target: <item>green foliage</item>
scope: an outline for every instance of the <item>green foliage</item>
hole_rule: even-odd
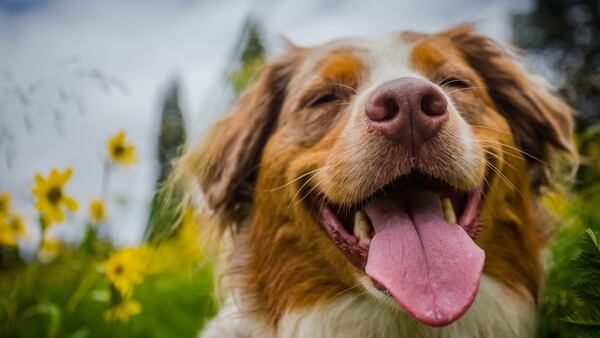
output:
[[[244,89],[255,80],[258,75],[262,69],[264,65],[264,61],[262,57],[255,57],[242,64],[239,68],[230,75],[230,81],[233,87],[236,96],[239,96]]]
[[[600,322],[600,315],[598,311],[598,292],[600,288],[600,254],[593,240],[600,231],[600,184],[595,184],[566,198],[566,209],[561,217],[561,223],[550,246],[546,259],[547,273],[545,289],[542,295],[538,320],[538,337],[588,337],[590,333],[590,327],[582,324],[586,322]]]
[[[574,183],[574,193],[566,199],[566,209],[561,216],[562,220],[548,251],[546,285],[541,298],[541,307],[538,319],[538,337],[586,337],[599,336],[597,325],[600,321],[600,267],[597,246],[597,236],[600,232],[600,126],[600,28],[600,13],[596,0],[569,1],[555,0],[534,0],[531,12],[514,15],[514,43],[535,55],[536,60],[543,60],[550,69],[554,70],[561,93],[576,110],[576,124],[578,132],[576,139],[581,157],[581,165]]]
[[[212,281],[210,268],[191,265],[182,258],[179,272],[165,272],[150,276],[136,288],[132,297],[141,303],[142,313],[132,317],[128,323],[106,321],[102,315],[109,307],[108,283],[100,271],[99,263],[108,253],[109,247],[105,247],[93,257],[82,256],[76,249],[66,249],[57,260],[47,265],[42,265],[36,262],[4,270],[0,275],[0,337],[70,337],[74,338],[137,337],[141,338],[154,337],[195,337],[202,326],[205,319],[215,313],[215,306],[211,297]]]
[[[587,229],[586,235],[582,241],[580,247],[581,251],[574,264],[580,274],[579,278],[582,280],[573,286],[573,291],[581,303],[580,307],[572,314],[566,317],[565,321],[569,323],[577,325],[594,332],[600,335],[600,248],[596,234],[592,229]]]
[[[258,24],[250,20],[245,27],[245,37],[244,42],[241,48],[241,52],[239,56],[239,66],[230,74],[228,79],[234,90],[235,96],[239,96],[244,89],[254,81],[264,66],[264,61],[265,51],[260,36],[260,30]]]
[[[263,57],[265,52],[260,36],[260,31],[258,23],[251,21],[248,26],[247,35],[247,39],[244,45],[242,52],[240,56],[240,60],[242,64],[250,61],[254,59],[259,57]]]

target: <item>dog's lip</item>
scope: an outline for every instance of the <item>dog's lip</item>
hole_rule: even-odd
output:
[[[462,227],[473,240],[477,239],[480,233],[482,225],[479,216],[483,194],[483,187],[479,187],[469,190],[464,190],[456,187],[441,179],[418,173],[412,173],[395,178],[371,195],[355,203],[351,206],[340,206],[333,202],[316,187],[310,188],[307,200],[312,213],[328,236],[352,264],[363,271],[368,257],[369,245],[364,243],[359,243],[359,239],[353,232],[354,225],[352,216],[358,211],[362,211],[365,204],[397,189],[427,186],[442,198],[448,198],[451,202],[457,218],[455,223]]]
[[[348,232],[334,211],[331,205],[324,201],[318,206],[318,210],[314,212],[318,222],[330,239],[341,251],[345,255],[349,262],[364,272],[368,256],[369,246],[359,243],[359,239],[355,235]]]

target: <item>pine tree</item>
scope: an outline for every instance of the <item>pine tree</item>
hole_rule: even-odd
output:
[[[177,190],[166,192],[161,189],[171,170],[172,163],[180,153],[181,148],[184,144],[186,140],[186,134],[184,124],[183,114],[179,103],[180,97],[179,81],[173,81],[168,90],[163,103],[158,143],[158,152],[159,172],[157,176],[156,187],[156,192],[152,202],[145,237],[149,240],[159,239],[170,235],[176,228],[178,218],[177,211],[177,207],[181,199],[181,192]]]
[[[256,77],[264,65],[264,57],[265,51],[260,36],[260,31],[258,23],[252,20],[248,20],[246,26],[246,31],[244,40],[239,57],[239,65],[229,76],[229,81],[233,88],[235,96],[238,96]]]

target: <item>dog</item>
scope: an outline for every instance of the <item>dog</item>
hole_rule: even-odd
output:
[[[210,227],[221,239],[230,238],[224,282],[229,294],[216,317],[204,327],[201,337],[461,337],[533,337],[536,308],[543,281],[542,251],[547,240],[549,223],[539,198],[556,184],[561,162],[574,156],[572,112],[568,105],[552,94],[543,80],[527,71],[511,51],[465,24],[432,35],[409,31],[372,39],[360,38],[340,39],[313,47],[289,46],[284,54],[267,64],[256,81],[242,94],[229,113],[215,124],[199,146],[190,147],[177,164],[177,172],[194,180],[187,185],[199,187]]]

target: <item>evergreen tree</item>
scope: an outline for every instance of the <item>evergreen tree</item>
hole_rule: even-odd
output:
[[[158,178],[159,183],[163,182],[170,171],[172,162],[178,154],[179,148],[186,142],[186,135],[183,117],[179,102],[180,98],[179,82],[174,81],[171,85],[168,91],[163,104],[161,119],[161,124],[158,148],[158,156],[160,167]]]
[[[239,54],[238,66],[229,76],[229,81],[233,88],[236,97],[257,77],[264,64],[264,59],[265,51],[260,36],[260,31],[258,23],[253,20],[249,19],[246,24],[243,42]]]
[[[180,149],[184,144],[186,140],[186,135],[182,111],[179,102],[180,91],[178,81],[173,81],[168,90],[163,103],[158,143],[158,152],[159,172],[156,183],[156,192],[151,205],[150,213],[146,231],[146,238],[149,240],[158,239],[161,237],[168,236],[175,229],[178,218],[177,211],[177,207],[181,198],[181,192],[176,190],[167,192],[160,189],[167,178],[171,170],[172,163],[180,153]]]

